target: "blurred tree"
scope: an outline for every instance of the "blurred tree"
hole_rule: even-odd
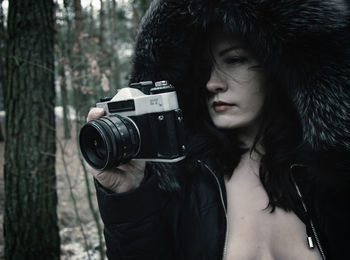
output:
[[[74,48],[78,48],[79,47],[80,43],[80,38],[83,28],[83,13],[82,9],[81,2],[80,0],[75,0],[73,1],[74,5],[74,22],[75,20],[74,29],[74,44],[78,45],[78,46],[74,46]]]
[[[67,84],[67,80],[65,70],[65,65],[67,61],[68,60],[63,57],[59,60],[58,66],[58,70],[60,82],[60,86],[61,102],[63,115],[62,115],[64,131],[64,138],[66,139],[70,139],[71,137],[71,126],[69,118],[68,99]]]
[[[147,10],[152,0],[132,0],[132,3],[131,3],[133,11],[133,28],[134,36],[136,36],[137,28],[143,16]]]
[[[53,0],[18,0],[9,2],[8,16],[7,75],[7,82],[4,92],[6,119],[5,160],[4,169],[5,193],[4,229],[5,245],[5,259],[59,259],[60,251],[60,242],[56,211],[57,203],[55,168],[55,151],[56,153],[54,103],[55,99],[54,82],[54,7]]]
[[[6,58],[6,44],[5,46],[6,40],[5,21],[4,14],[2,6],[2,0],[0,0],[0,69],[0,111],[4,109],[3,93],[3,89],[5,85],[6,79],[5,74],[6,76],[5,56]],[[3,123],[0,118],[0,142],[4,142],[4,138],[2,130],[3,126]]]
[[[100,22],[99,37],[101,49],[101,52],[104,52],[106,49],[106,45],[105,28],[105,8],[104,1],[102,0],[100,0],[100,11],[99,16]]]
[[[72,77],[74,93],[74,99],[73,104],[76,111],[78,121],[80,119],[82,120],[77,122],[80,124],[85,122],[85,118],[91,105],[90,101],[92,89],[88,86],[89,82],[87,67],[91,64],[91,60],[88,59],[90,54],[91,53],[87,53],[85,48],[87,43],[85,42],[88,38],[88,34],[84,30],[84,15],[82,6],[80,0],[73,0],[74,12],[74,40],[71,60],[72,72]]]
[[[82,5],[87,1],[75,0],[64,0],[57,10],[56,59],[56,70],[59,81],[59,96],[58,102],[63,106],[64,116],[68,114],[67,108],[69,104],[75,108],[77,120],[74,122],[77,136],[81,125],[85,122],[88,109],[94,105],[100,97],[115,95],[117,88],[125,86],[128,81],[127,76],[131,64],[132,46],[134,42],[134,32],[150,1],[150,0],[132,1],[102,0],[98,1],[90,0],[87,5]],[[85,175],[87,196],[92,215],[96,223],[99,236],[99,246],[93,245],[100,250],[100,259],[104,258],[104,245],[102,235],[102,228],[99,224],[99,217],[92,202],[92,196],[93,192],[90,188],[91,177],[87,172],[82,161],[82,168]],[[81,225],[80,229],[84,239],[85,251],[89,249],[89,238]],[[78,210],[76,210],[76,221],[81,223]],[[75,200],[73,192],[71,194],[73,205]],[[99,9],[95,3],[101,4]],[[135,16],[133,14],[133,8],[134,4]]]
[[[141,15],[141,17],[144,15],[148,8],[152,0],[140,0],[139,2],[138,0],[139,6],[139,11]]]
[[[2,4],[3,0],[0,0],[0,69],[0,91],[1,89],[0,96],[0,110],[3,110],[3,90],[5,83],[6,68],[5,63],[5,56],[6,51],[5,46],[6,40],[5,21],[4,12],[2,6]]]
[[[133,14],[132,18],[133,30],[133,35],[135,39],[137,32],[137,30],[138,26],[140,22],[140,18],[139,11],[138,9],[139,5],[137,0],[132,0],[132,8]]]
[[[68,14],[69,4],[67,1],[64,1],[64,8],[57,7],[61,13],[65,13],[65,16],[56,17],[56,49],[55,47],[56,55],[57,67],[59,78],[59,83],[60,89],[59,94],[60,100],[58,101],[62,108],[63,115],[62,115],[64,131],[64,139],[71,139],[71,125],[69,115],[68,102],[69,104],[68,95],[68,86],[67,82],[68,80],[66,76],[67,66],[69,66],[69,59],[71,51],[72,44],[70,39],[71,39],[70,19]],[[66,22],[68,26],[64,26],[64,22]]]
[[[112,4],[111,8],[109,9],[111,13],[110,16],[111,39],[111,47],[110,49],[112,53],[111,57],[112,57],[111,67],[112,75],[112,81],[113,91],[116,91],[117,89],[122,87],[120,77],[120,64],[118,52],[119,52],[119,46],[118,41],[119,39],[117,26],[119,22],[118,20],[117,9],[117,4],[116,0],[111,0]]]

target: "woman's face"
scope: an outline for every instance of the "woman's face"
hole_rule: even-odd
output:
[[[212,49],[211,50],[214,60],[214,65],[209,80],[206,85],[206,87],[210,94],[207,103],[210,116],[215,126],[219,128],[234,129],[257,128],[260,122],[260,116],[264,100],[263,77],[261,69],[256,61],[244,47],[241,41],[228,37],[224,33],[213,37]]]

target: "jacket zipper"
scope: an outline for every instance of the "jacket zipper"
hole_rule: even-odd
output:
[[[220,194],[221,203],[225,214],[226,226],[225,240],[224,244],[223,253],[223,260],[226,258],[227,241],[228,237],[228,224],[227,211],[225,203],[223,198],[223,192],[219,181],[216,175],[212,169],[204,162],[200,161],[202,160],[197,160],[198,162],[199,163],[203,165],[210,173],[214,178],[218,186]]]
[[[297,184],[294,178],[292,169],[297,166],[304,166],[302,165],[294,164],[290,166],[291,174],[291,178],[294,186],[297,192],[297,194],[302,204],[304,211],[305,212],[309,222],[311,229],[322,258],[324,260],[326,260],[326,256],[325,255],[318,236],[316,229],[312,220],[308,213],[308,211],[302,195],[298,185]],[[314,247],[312,239],[312,237],[307,234],[307,238],[310,249]]]

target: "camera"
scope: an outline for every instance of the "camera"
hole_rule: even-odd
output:
[[[148,81],[130,84],[130,86],[122,89],[112,98],[103,98],[95,107],[103,108],[105,112],[105,116],[96,120],[92,120],[87,123],[81,128],[79,136],[80,149],[84,158],[90,166],[98,170],[103,170],[112,168],[131,159],[140,159],[148,161],[169,162],[176,162],[185,158],[185,135],[182,112],[179,108],[176,92],[174,87],[165,80],[156,82]]]

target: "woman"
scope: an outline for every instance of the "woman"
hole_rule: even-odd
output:
[[[342,1],[217,1],[161,1],[153,1],[141,25],[137,40],[131,82],[166,79],[176,86],[187,129],[189,149],[187,159],[177,166],[133,161],[108,171],[101,172],[91,171],[95,177],[100,210],[104,223],[108,257],[113,259],[343,259],[348,255],[347,246],[349,242],[349,200],[350,138],[349,41],[348,37],[349,19],[349,7]],[[103,111],[94,108],[88,115],[88,121],[103,116]]]

